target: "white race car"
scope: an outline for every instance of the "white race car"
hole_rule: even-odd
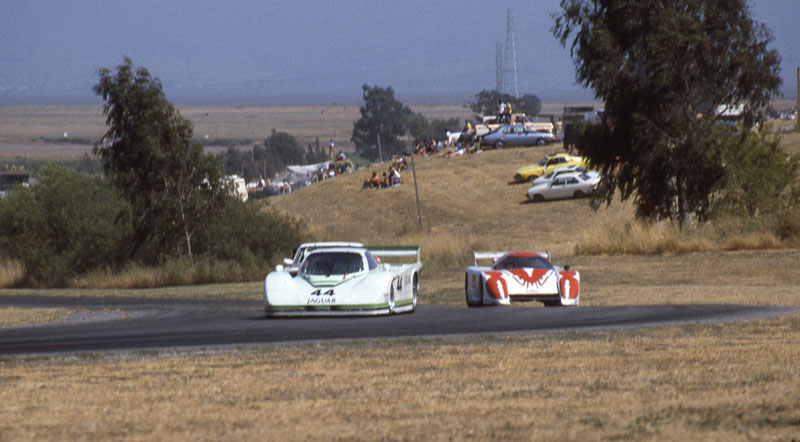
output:
[[[269,316],[323,316],[346,315],[377,315],[408,312],[415,312],[419,294],[419,273],[422,267],[419,246],[353,247],[324,247],[311,250],[301,262],[296,276],[286,271],[280,265],[264,279],[265,313]],[[379,262],[380,257],[415,259],[410,263],[391,264]]]
[[[465,279],[466,302],[468,306],[497,305],[508,305],[513,301],[540,301],[546,306],[578,306],[580,296],[580,275],[568,266],[558,267],[551,264],[549,252],[474,252],[475,265],[467,267]],[[478,265],[478,260],[494,260],[491,267]]]

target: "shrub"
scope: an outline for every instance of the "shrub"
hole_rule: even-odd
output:
[[[798,182],[798,171],[800,167],[800,157],[789,155],[781,148],[779,138],[769,139],[754,132],[748,132],[744,137],[743,143],[731,138],[723,147],[723,157],[726,171],[712,202],[710,213],[711,218],[739,217],[748,218],[764,218],[768,220],[776,220],[784,214],[791,211],[800,201],[800,186]]]
[[[289,255],[292,249],[302,242],[305,224],[300,221],[280,214],[276,211],[269,208],[262,210],[256,204],[244,204],[233,197],[225,200],[221,216],[202,230],[196,233],[195,242],[196,254],[204,259],[237,262],[245,273],[259,270],[280,257]]]
[[[24,269],[22,283],[47,286],[62,285],[72,276],[103,266],[114,266],[119,263],[118,247],[130,233],[129,225],[122,222],[117,222],[117,215],[125,205],[108,185],[99,179],[87,177],[53,164],[45,164],[40,170],[38,176],[40,184],[29,189],[21,188],[11,194],[7,199],[0,201],[0,252],[3,258],[20,261]]]

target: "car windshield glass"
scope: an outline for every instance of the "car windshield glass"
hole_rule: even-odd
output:
[[[581,174],[580,177],[583,180],[588,180],[590,179],[590,175],[587,173],[585,172]]]
[[[318,253],[309,255],[304,262],[302,269],[303,273],[311,275],[339,275],[359,272],[362,270],[363,264],[361,255],[356,253],[340,252],[332,252],[328,253]]]
[[[493,267],[497,270],[507,269],[526,268],[553,269],[552,264],[546,259],[539,256],[508,256],[503,259],[495,263]]]
[[[547,157],[543,157],[538,164],[540,166],[544,166],[547,162]]]

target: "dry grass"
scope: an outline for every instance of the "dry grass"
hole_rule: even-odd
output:
[[[631,210],[623,205],[596,213],[589,208],[587,200],[568,200],[539,204],[527,203],[525,196],[528,185],[509,184],[515,170],[523,165],[538,161],[545,153],[562,150],[559,144],[540,148],[524,148],[493,151],[453,158],[433,156],[415,159],[423,228],[419,229],[412,170],[403,171],[403,185],[389,189],[361,189],[363,181],[374,171],[381,172],[388,169],[388,164],[362,168],[351,175],[343,176],[304,188],[289,195],[269,199],[270,206],[299,216],[309,222],[313,236],[320,240],[353,240],[373,244],[388,243],[429,242],[442,249],[464,250],[473,248],[550,250],[557,255],[572,254],[578,229],[601,220],[605,213]],[[427,259],[427,252],[423,247],[423,259]],[[452,240],[455,244],[443,246]]]
[[[12,287],[23,277],[24,269],[23,265],[19,262],[14,260],[0,260],[0,287]]]
[[[580,240],[576,247],[575,252],[580,255],[617,255],[622,254],[643,255],[746,250],[765,250],[793,248],[798,245],[791,240],[782,240],[775,233],[768,231],[744,231],[736,226],[725,222],[708,224],[696,227],[688,232],[683,232],[674,223],[662,222],[653,224],[619,219],[606,220],[602,225],[596,225],[581,232]]]
[[[130,264],[121,271],[114,271],[107,269],[95,271],[70,281],[70,288],[87,289],[110,289],[114,288],[135,289],[144,289],[160,287],[199,285],[229,281],[239,281],[257,279],[261,277],[261,272],[250,274],[245,273],[241,266],[235,263],[202,260],[198,260],[192,264],[186,257],[169,261],[158,267],[147,267],[134,263]]]
[[[800,431],[800,324],[796,317],[744,323],[644,330],[532,336],[520,335],[470,338],[382,341],[291,346],[248,347],[234,351],[204,351],[188,353],[154,352],[117,356],[89,356],[1,360],[3,395],[14,399],[0,405],[0,432],[5,440],[106,440],[110,439],[143,440],[585,440],[633,439],[690,440],[790,440]]]

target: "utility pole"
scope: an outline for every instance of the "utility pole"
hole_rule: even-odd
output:
[[[795,131],[800,131],[800,67],[797,67],[796,76],[796,94],[795,123]]]
[[[418,222],[421,230],[423,229],[423,225],[421,215],[421,211],[419,195],[416,174],[414,157],[415,155],[412,149],[411,144],[411,135],[409,132],[408,137],[408,152],[410,152],[411,160],[412,171],[414,183],[416,202],[418,214]]]

